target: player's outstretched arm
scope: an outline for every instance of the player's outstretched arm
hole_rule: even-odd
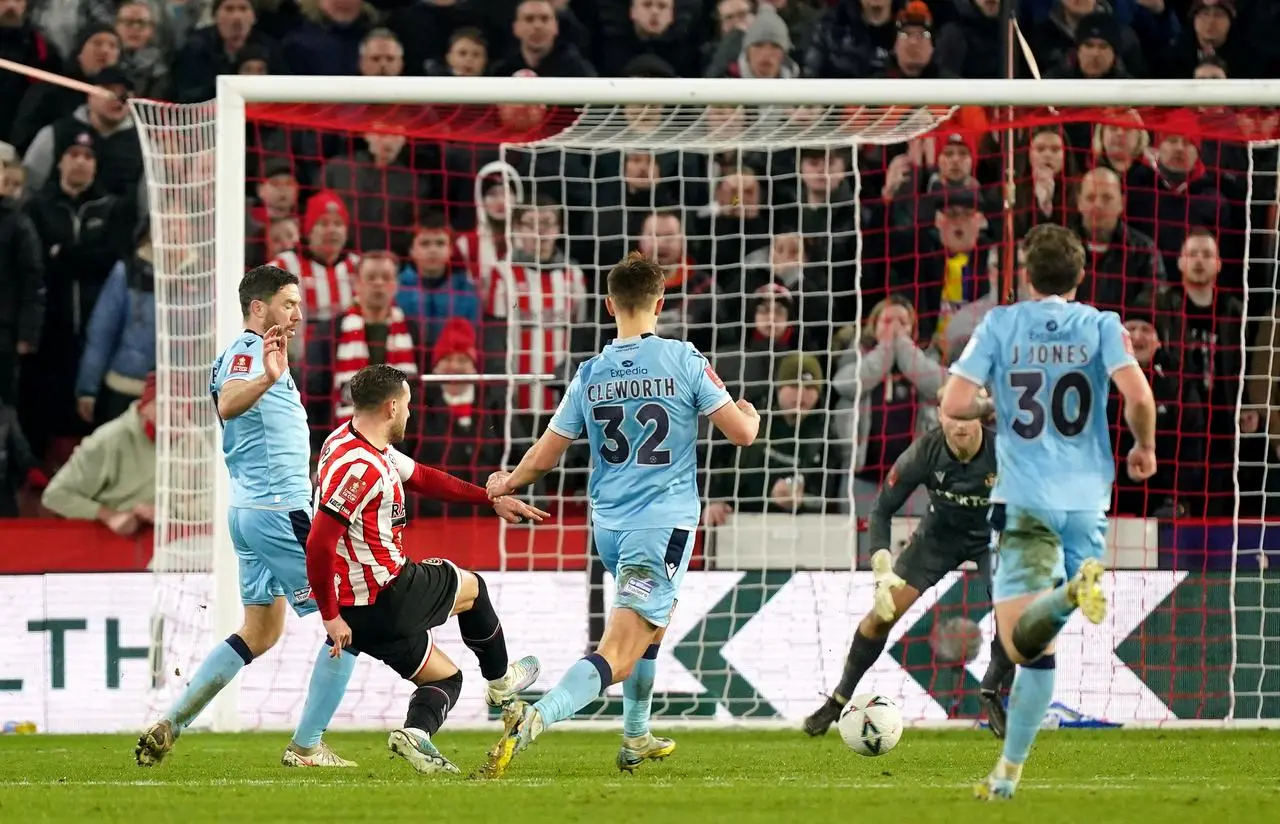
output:
[[[223,381],[218,393],[217,404],[219,416],[225,421],[242,415],[254,406],[288,368],[286,349],[287,339],[284,330],[274,325],[263,337],[262,373],[253,377],[244,379],[229,378]]]
[[[741,399],[734,403],[725,403],[709,415],[710,422],[734,445],[742,447],[750,446],[758,435],[760,423],[760,415],[753,405],[745,399]]]
[[[1127,457],[1128,473],[1133,480],[1138,481],[1151,477],[1156,471],[1155,445],[1157,408],[1151,388],[1142,369],[1136,363],[1120,367],[1112,373],[1112,379],[1123,398],[1125,419],[1135,439],[1135,445]]]
[[[497,472],[490,476],[487,486],[488,498],[495,500],[504,496],[513,494],[539,480],[558,465],[567,451],[574,441],[548,428],[541,437],[525,454],[515,469],[511,473]]]
[[[891,520],[906,502],[915,489],[925,481],[931,463],[926,447],[928,442],[917,439],[896,459],[872,504],[868,519],[868,535],[872,553],[891,548]]]
[[[516,523],[526,520],[540,522],[550,514],[515,498],[505,497],[500,501],[490,499],[486,489],[424,464],[418,463],[396,451],[394,455],[399,473],[406,489],[432,499],[448,503],[459,503],[486,506],[492,505],[499,516],[510,522]]]

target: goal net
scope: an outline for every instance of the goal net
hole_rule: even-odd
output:
[[[695,343],[731,390],[765,412],[758,445],[740,450],[701,433],[700,480],[707,517],[661,654],[653,710],[661,720],[798,722],[835,686],[853,630],[872,602],[866,515],[896,456],[937,421],[936,391],[985,309],[1016,294],[1019,240],[1035,224],[1056,221],[1080,232],[1089,257],[1079,299],[1121,313],[1159,401],[1159,474],[1135,484],[1122,471],[1129,443],[1115,402],[1110,410],[1120,475],[1107,538],[1111,616],[1098,628],[1073,621],[1059,640],[1058,717],[1064,723],[1274,722],[1280,715],[1280,585],[1269,565],[1280,554],[1271,468],[1280,458],[1277,274],[1277,114],[1259,87],[1227,82],[1209,109],[1207,87],[1110,84],[1090,100],[1077,87],[1004,81],[937,91],[938,105],[903,83],[857,86],[865,104],[843,102],[850,90],[810,81],[672,81],[670,88],[621,80],[364,81],[354,90],[313,78],[223,78],[219,102],[185,107],[137,101],[158,247],[172,250],[157,268],[160,457],[153,701],[157,709],[173,698],[205,653],[239,621],[236,567],[225,528],[226,480],[206,384],[210,361],[240,327],[234,288],[243,269],[272,260],[302,275],[309,323],[290,365],[318,439],[344,418],[341,369],[334,365],[347,313],[405,328],[414,344],[402,352],[388,340],[370,350],[415,376],[415,416],[404,449],[479,484],[493,469],[514,464],[545,425],[575,367],[613,336],[601,297],[608,268],[634,248],[658,259],[670,274],[658,332]],[[414,502],[404,544],[412,557],[443,556],[485,573],[514,655],[537,654],[544,663],[543,690],[599,639],[612,594],[608,576],[593,559],[584,484],[591,457],[583,445],[534,491],[556,517],[538,528],[504,527],[487,512]],[[860,690],[888,694],[915,723],[978,719],[976,693],[994,626],[985,572],[969,564],[945,577],[900,620]],[[290,728],[301,708],[321,622],[291,618],[281,644],[248,669],[207,720],[222,729]],[[383,727],[400,721],[409,687],[376,661],[362,660],[334,726]],[[901,552],[928,501],[917,493],[893,522],[892,550]],[[478,692],[468,689],[451,716],[456,724],[490,720]],[[614,721],[622,707],[615,687],[580,716]],[[449,625],[441,633],[473,684],[479,675]]]

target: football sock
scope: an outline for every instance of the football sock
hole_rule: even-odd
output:
[[[1003,756],[1006,761],[1015,765],[1021,765],[1026,761],[1032,745],[1051,704],[1055,683],[1056,663],[1054,654],[1046,654],[1030,664],[1018,667],[1009,701]]]
[[[981,681],[980,689],[987,692],[998,692],[1009,687],[1005,682],[1014,675],[1015,667],[1009,658],[1003,643],[997,634],[992,640],[990,646],[990,661]]]
[[[477,574],[478,593],[470,609],[458,615],[458,623],[463,642],[477,656],[483,678],[488,681],[500,679],[506,674],[508,666],[508,654],[501,624],[491,602],[484,579]]]
[[[463,674],[459,671],[447,678],[418,686],[411,698],[405,722],[405,729],[421,731],[428,736],[434,735],[444,723],[448,713],[459,697],[463,681]]]
[[[357,660],[357,655],[348,649],[335,658],[332,654],[332,642],[327,639],[321,647],[314,665],[305,702],[298,726],[292,740],[293,744],[300,748],[309,749],[319,744],[324,732],[342,700]]]
[[[630,738],[643,737],[649,730],[649,723],[651,708],[651,703],[659,644],[651,644],[623,683],[623,717],[624,721],[623,736]]]
[[[600,655],[594,653],[576,661],[565,674],[557,685],[547,692],[534,706],[543,721],[544,728],[570,717],[593,701],[613,680],[611,665]]]
[[[209,703],[236,675],[242,668],[253,660],[253,654],[240,635],[233,634],[214,648],[202,663],[184,692],[165,715],[177,732],[187,727]]]
[[[1075,609],[1069,596],[1067,583],[1040,595],[1028,605],[1013,629],[1011,637],[1013,646],[1026,661],[1033,661],[1039,657],[1064,627]]]
[[[838,703],[842,705],[846,703],[862,678],[883,652],[887,638],[871,639],[863,635],[859,626],[855,631],[855,635],[847,655],[842,676],[832,697]]]

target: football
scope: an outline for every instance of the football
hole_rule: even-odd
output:
[[[892,700],[882,695],[867,693],[852,697],[844,706],[838,724],[841,736],[846,745],[858,754],[865,756],[879,756],[889,752],[897,745],[902,735],[903,727],[900,710]]]

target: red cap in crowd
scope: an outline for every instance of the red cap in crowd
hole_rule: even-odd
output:
[[[349,212],[344,202],[338,195],[331,191],[321,191],[312,196],[307,204],[303,219],[302,232],[303,237],[309,236],[317,222],[327,214],[336,214],[344,224],[349,224]]]
[[[443,360],[451,355],[460,354],[466,355],[474,363],[478,362],[477,335],[474,326],[464,318],[454,317],[446,322],[433,348],[431,362],[433,370]]]

